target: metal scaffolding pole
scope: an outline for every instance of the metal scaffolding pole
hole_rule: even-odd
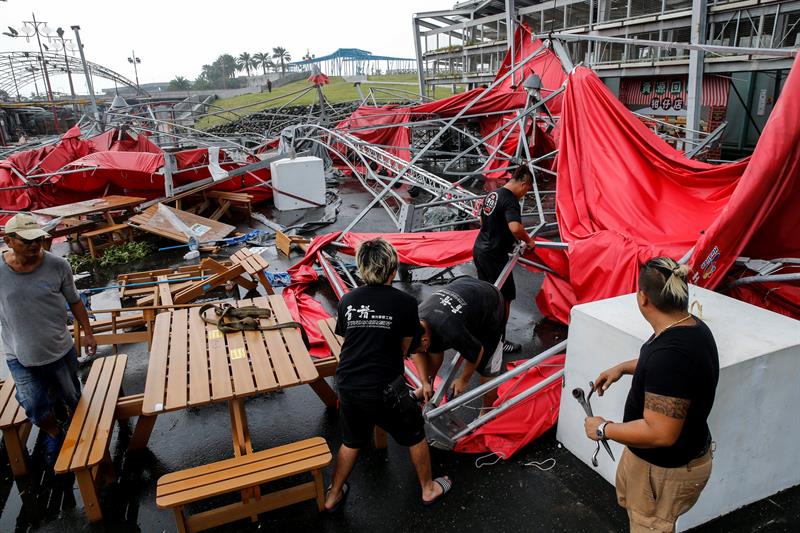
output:
[[[702,89],[705,52],[701,49],[691,49],[689,53],[689,69],[687,89],[686,93],[687,99],[686,113],[687,111],[686,136],[688,141],[696,141],[696,132],[700,127],[700,116],[702,104]],[[692,14],[690,32],[690,39],[692,44],[701,45],[705,43],[706,31],[707,0],[695,0],[692,5]]]
[[[94,93],[93,82],[92,84],[91,75],[89,71],[79,33],[80,27],[79,25],[74,25],[70,27],[74,32],[76,37],[76,41],[82,62],[91,104],[91,110],[95,120],[99,122],[100,118]]]

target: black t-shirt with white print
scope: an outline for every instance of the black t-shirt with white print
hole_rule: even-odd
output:
[[[512,222],[521,222],[521,207],[519,201],[510,190],[504,187],[500,187],[485,197],[481,211],[481,228],[475,242],[473,252],[495,255],[505,257],[512,249],[517,240],[507,225]]]
[[[432,332],[429,352],[440,353],[448,349],[457,350],[466,360],[474,363],[480,354],[480,349],[484,348],[484,356],[479,366],[481,370],[489,360],[501,337],[504,327],[504,305],[500,291],[490,283],[470,277],[464,276],[455,279],[443,288],[435,292],[420,305],[419,312],[420,319],[426,321]]]
[[[416,300],[411,296],[388,285],[367,285],[355,289],[344,295],[338,304],[336,333],[344,338],[336,375],[337,388],[341,390],[379,393],[388,384],[405,372],[401,344],[404,337],[418,338],[420,329]]]

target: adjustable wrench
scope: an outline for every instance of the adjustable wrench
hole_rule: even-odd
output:
[[[577,388],[573,389],[572,394],[573,396],[583,408],[588,417],[594,417],[593,412],[589,402],[591,397],[594,392],[594,383],[590,381],[589,386],[590,391],[588,397],[584,393],[583,389]],[[594,467],[599,465],[597,458],[599,452],[599,448],[601,443],[613,461],[615,460],[609,444],[605,438],[600,441],[597,441],[597,446],[591,460]]]

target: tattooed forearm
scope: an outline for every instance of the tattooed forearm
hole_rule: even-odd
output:
[[[659,395],[651,393],[645,393],[645,403],[644,408],[676,419],[685,419],[690,405],[690,400]]]

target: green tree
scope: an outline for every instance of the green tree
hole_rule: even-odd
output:
[[[177,76],[169,82],[169,89],[175,91],[187,91],[191,89],[192,85],[191,81],[181,76]]]
[[[196,79],[193,84],[192,88],[195,90],[209,90],[214,88],[207,77],[206,77],[205,73],[201,73]]]
[[[291,57],[289,53],[285,48],[281,47],[273,47],[273,55],[272,57],[278,60],[280,65],[282,76],[286,75],[285,74],[285,63],[291,61]]]
[[[254,67],[261,67],[263,71],[264,76],[268,75],[267,74],[267,69],[271,67],[272,63],[269,53],[255,53],[253,56]]]
[[[255,67],[256,66],[251,55],[247,52],[242,52],[236,60],[236,69],[239,71],[245,70],[248,78],[250,77],[250,70],[251,66]]]

